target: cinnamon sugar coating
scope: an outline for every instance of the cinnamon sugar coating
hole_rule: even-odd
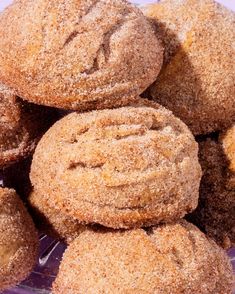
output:
[[[204,134],[216,131],[221,131],[235,121],[235,84],[234,80],[235,72],[235,48],[234,44],[235,34],[235,13],[229,10],[220,4],[212,0],[163,0],[156,4],[151,4],[144,8],[145,13],[156,25],[157,32],[165,46],[165,58],[163,68],[159,76],[156,81],[150,89],[150,93],[154,100],[171,110],[175,115],[183,120],[189,127],[195,135]]]
[[[216,243],[209,239],[194,226],[183,220],[175,224],[169,224],[144,230],[140,229],[129,231],[117,231],[101,232],[87,231],[81,234],[67,249],[64,254],[58,275],[53,286],[53,294],[64,294],[95,293],[113,293],[180,294],[232,294],[232,268],[225,253]]]
[[[82,110],[105,108],[126,105],[135,97],[145,90],[156,78],[161,68],[163,56],[163,49],[155,35],[154,30],[138,8],[124,0],[40,0],[36,1],[30,0],[17,0],[1,14],[0,21],[0,79],[10,86],[16,89],[19,96],[27,100],[40,104],[64,108]]]
[[[39,230],[56,239],[62,240],[66,242],[67,244],[74,240],[80,233],[86,229],[86,227],[80,223],[75,219],[65,214],[58,209],[55,208],[52,201],[48,201],[48,200],[43,193],[41,194],[35,191],[33,191],[30,195],[28,200],[33,213],[34,218]]]
[[[16,96],[15,92],[4,85],[0,84],[0,168],[10,164],[29,155],[35,148],[40,137],[49,126],[53,116],[54,115],[52,111],[35,105],[24,102]]]
[[[156,104],[156,108],[137,106],[108,110],[95,111],[88,113],[72,113],[59,121],[43,136],[36,149],[33,159],[30,176],[33,189],[39,191],[47,197],[48,204],[51,202],[55,208],[85,223],[97,223],[114,228],[124,228],[144,226],[177,219],[196,208],[198,200],[198,193],[201,171],[198,161],[198,146],[188,128],[168,110]]]
[[[227,155],[223,146],[228,147],[229,137],[225,136],[225,140],[218,142],[217,140],[207,139],[199,144],[199,153],[200,161],[203,171],[203,175],[200,190],[200,199],[198,207],[191,217],[193,221],[198,225],[211,237],[215,239],[218,244],[227,249],[231,247],[235,246],[235,192],[234,179],[229,168],[230,167]],[[229,134],[232,129],[226,133],[229,135]]]
[[[32,220],[20,199],[14,190],[0,188],[0,292],[15,285],[26,278],[35,266],[38,252],[38,236]]]

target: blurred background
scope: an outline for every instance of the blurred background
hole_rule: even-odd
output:
[[[235,0],[219,0],[217,1],[234,10],[235,10]],[[10,4],[13,0],[0,0],[0,10],[4,9],[6,6]],[[152,3],[157,2],[156,0],[155,0],[134,0],[130,2],[134,2],[139,4]]]

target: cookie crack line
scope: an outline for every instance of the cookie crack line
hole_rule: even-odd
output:
[[[132,138],[140,138],[145,136],[148,135],[148,132],[157,131],[161,131],[166,127],[169,125],[164,126],[154,127],[149,127],[146,125],[142,125],[137,129],[132,129],[128,130],[129,132],[120,135],[118,127],[121,125],[108,125],[107,128],[113,126],[117,127],[116,132],[115,134],[115,129],[112,134],[113,135],[112,137],[106,136],[101,137],[99,136],[92,138],[92,141],[101,142],[106,142],[104,141],[108,139],[112,139],[118,141],[119,141]],[[75,144],[79,143],[79,138],[77,137],[82,137],[88,133],[96,128],[92,128],[88,127],[81,131],[77,134],[73,134],[71,135],[71,139],[65,139],[61,142],[68,144]],[[130,128],[135,125],[128,125],[122,125]]]
[[[81,201],[81,202],[90,204],[100,208],[104,208],[108,207],[113,208],[120,211],[125,210],[130,210],[135,211],[137,209],[145,209],[150,207],[151,206],[147,205],[142,206],[144,205],[128,206],[118,207],[114,205],[108,204],[99,204],[89,200],[84,199],[82,200]]]
[[[91,67],[82,71],[81,70],[81,74],[85,74],[90,75],[101,69],[101,65],[99,61],[99,55],[103,53],[104,60],[106,64],[107,64],[110,58],[111,53],[110,44],[111,39],[114,34],[119,31],[122,27],[128,20],[127,21],[127,16],[131,14],[132,13],[128,10],[122,14],[122,19],[121,19],[114,24],[103,36],[103,40],[99,47],[97,51]],[[65,42],[63,46],[63,49],[77,37],[78,35],[83,34],[83,32],[79,32],[79,30],[74,30],[68,37]],[[96,7],[96,5],[93,5],[92,8]],[[91,9],[88,11],[90,12],[93,10]],[[96,1],[97,5],[99,1]],[[87,12],[87,14],[85,16],[89,14]]]
[[[130,13],[129,11],[122,13],[122,19],[116,22],[109,31],[105,33],[103,37],[103,41],[100,46],[97,52],[97,54],[94,60],[93,66],[87,72],[87,70],[82,73],[84,73],[91,74],[100,69],[100,66],[98,60],[99,53],[103,53],[105,61],[105,63],[108,63],[111,53],[110,44],[111,39],[114,34],[121,29],[122,26],[126,23],[127,19],[127,17]]]
[[[77,22],[76,23],[77,26],[83,21],[84,17],[85,17],[92,12],[92,11],[97,5],[98,4],[102,1],[101,0],[97,0],[93,2],[88,8],[84,15],[80,16]],[[64,44],[62,48],[66,47],[69,43],[73,41],[74,37],[75,39],[76,37],[79,33],[79,31],[75,30],[67,37],[67,38],[64,43]]]
[[[71,162],[68,168],[68,169],[73,170],[79,167],[84,168],[93,168],[91,169],[101,168],[103,167],[105,163],[89,164],[88,164],[84,162],[80,161],[81,162]]]

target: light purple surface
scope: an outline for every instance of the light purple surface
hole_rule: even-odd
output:
[[[4,294],[28,294],[39,293],[44,294],[49,293],[46,289],[44,292],[42,288],[49,289],[58,269],[59,262],[65,247],[64,245],[56,242],[46,237],[41,243],[39,263],[29,278],[24,282],[24,286],[17,288],[4,292]],[[217,1],[232,9],[235,11],[235,0],[219,0]],[[0,11],[2,10],[12,2],[12,0],[0,0]],[[229,255],[231,258],[233,266],[235,272],[235,248],[229,251]],[[153,3],[157,0],[135,0],[131,1],[139,4]],[[39,290],[32,291],[28,290],[33,287]]]
[[[235,10],[235,0],[218,0],[218,2],[219,2],[230,8]],[[0,0],[0,10],[1,10],[13,1],[11,0]],[[154,0],[133,0],[135,1],[131,1],[139,4],[152,3],[157,2]]]

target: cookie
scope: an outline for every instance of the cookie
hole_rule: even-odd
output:
[[[86,229],[86,226],[81,224],[75,219],[63,213],[58,209],[55,208],[53,202],[48,200],[43,193],[41,194],[35,191],[30,194],[28,201],[29,201],[30,208],[36,224],[39,230],[56,239],[64,241],[68,244],[69,243],[79,236],[80,233]]]
[[[129,231],[119,231],[101,232],[87,231],[81,234],[68,248],[65,252],[60,266],[59,273],[53,285],[52,294],[88,293],[111,293],[133,293],[178,294],[182,293],[187,294],[232,294],[232,268],[224,251],[195,227],[185,221],[181,221],[175,224],[169,224],[144,230],[140,229]]]
[[[95,223],[114,228],[129,228],[150,225],[162,222],[171,221],[182,217],[196,208],[198,201],[198,193],[201,174],[201,170],[198,160],[198,146],[186,125],[178,119],[169,111],[159,105],[155,108],[135,106],[116,109],[95,111],[88,113],[72,113],[60,120],[43,136],[36,149],[33,159],[30,176],[33,189],[45,195],[55,208],[86,224]]]
[[[138,8],[124,0],[84,0],[80,1],[74,0],[40,0],[36,1],[28,0],[20,0],[15,2],[2,13],[0,19],[0,79],[15,89],[20,97],[35,103],[69,109],[83,110],[103,108],[126,105],[131,101],[133,97],[137,96],[155,80],[161,68],[163,56],[163,50],[162,46],[154,34],[154,30]]]
[[[186,123],[195,135],[211,133],[210,132],[222,130],[235,121],[235,84],[234,80],[235,70],[235,49],[234,45],[235,33],[235,13],[212,0],[163,0],[158,3],[144,7],[145,14],[155,23],[157,33],[162,40],[165,46],[165,55],[163,67],[161,73],[149,90],[150,94],[154,100],[169,109]]]
[[[13,90],[10,89],[4,85],[0,84],[0,168],[7,166],[27,156],[33,152],[39,139],[51,124],[55,116],[52,110],[24,102],[19,98],[16,95]]]
[[[0,188],[0,292],[17,284],[26,278],[35,266],[38,252],[38,236],[32,220],[20,199],[14,190]]]
[[[235,187],[231,185],[233,183],[230,176],[229,164],[223,147],[223,143],[215,139],[209,139],[204,140],[199,143],[200,149],[199,148],[200,161],[203,171],[203,175],[200,190],[200,198],[199,205],[195,212],[192,215],[190,219],[199,226],[211,237],[216,240],[217,243],[227,249],[235,245]],[[226,147],[228,142],[227,141],[225,145]]]

